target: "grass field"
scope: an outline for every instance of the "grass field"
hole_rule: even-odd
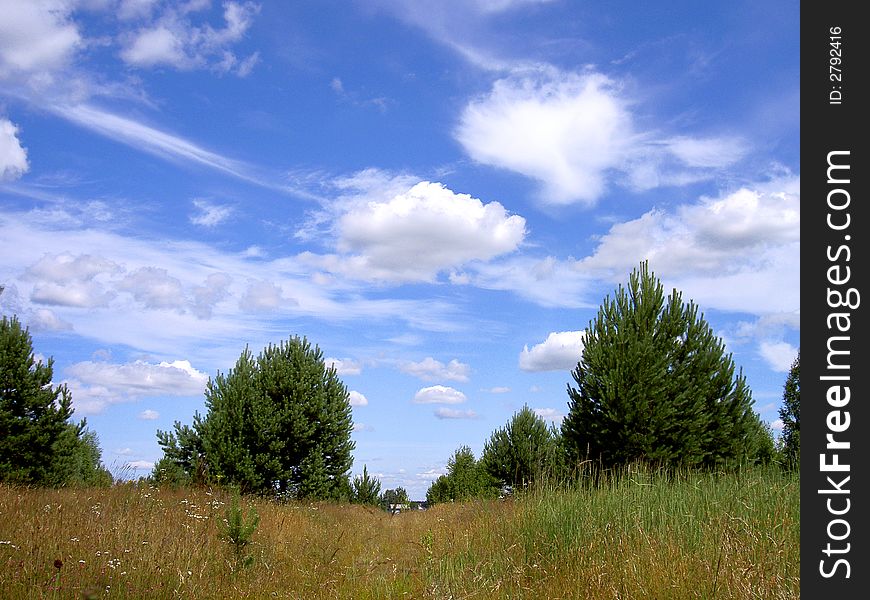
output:
[[[221,490],[158,489],[141,484],[123,484],[105,489],[27,489],[0,485],[0,597],[11,600],[29,598],[302,598],[482,598],[666,599],[671,598],[799,598],[799,479],[775,469],[758,469],[734,475],[685,474],[673,480],[644,471],[629,473],[595,489],[536,490],[510,500],[449,504],[393,516],[375,508],[330,504],[279,504],[243,497],[242,508],[254,507],[261,521],[244,553],[253,557],[250,566],[243,566],[219,531],[232,497]]]

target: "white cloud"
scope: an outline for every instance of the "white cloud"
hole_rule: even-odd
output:
[[[194,396],[202,394],[208,380],[208,376],[192,367],[188,360],[176,360],[171,363],[163,362],[156,364],[139,361],[123,364],[116,364],[86,361],[71,365],[65,371],[72,378],[65,381],[71,390],[76,411],[85,414],[99,414],[112,404],[137,400],[144,397],[163,396]],[[140,418],[149,418],[141,416],[149,411],[140,414]]]
[[[652,270],[670,285],[684,292],[684,299],[693,299],[703,307],[746,312],[758,315],[794,312],[799,308],[800,202],[798,177],[787,177],[726,193],[717,198],[703,197],[698,203],[680,205],[670,213],[656,208],[633,220],[615,225],[600,240],[595,252],[576,266],[581,271],[620,281],[642,260],[649,260]]]
[[[114,451],[114,454],[122,456],[128,456],[132,454],[133,454],[133,452],[131,448],[119,448]]]
[[[36,331],[68,331],[73,329],[72,324],[65,320],[60,318],[50,309],[40,308],[33,311],[28,320],[29,327]]]
[[[411,185],[407,177],[386,178],[381,173],[370,171],[361,173],[351,181],[337,183],[351,189],[350,193],[339,199],[334,206],[336,224],[332,233],[336,237],[335,245],[340,254],[320,255],[305,253],[300,258],[316,267],[351,278],[397,282],[434,280],[440,272],[458,267],[470,261],[485,261],[516,250],[525,237],[525,220],[517,215],[510,215],[499,202],[485,203],[467,194],[457,194],[441,184],[424,181]]]
[[[329,320],[335,323],[365,322],[367,326],[397,320],[413,328],[415,339],[422,339],[418,331],[455,331],[462,326],[455,307],[441,299],[390,298],[355,285],[320,286],[312,282],[310,269],[293,257],[251,260],[238,251],[221,249],[201,242],[120,234],[95,221],[69,214],[64,206],[57,209],[60,215],[47,221],[39,211],[21,212],[2,206],[0,210],[0,269],[6,289],[0,297],[2,308],[32,322],[41,314],[46,328],[72,328],[78,334],[106,347],[122,344],[141,352],[161,355],[168,348],[197,362],[213,359],[215,351],[237,358],[240,338],[264,343],[275,338],[275,315]],[[149,288],[137,289],[135,277],[125,282],[126,278],[144,268],[159,269],[171,285],[173,279],[181,283],[180,304],[168,310],[148,308],[143,301],[159,305],[172,298]],[[39,248],[44,255],[21,252],[21,248]],[[273,282],[279,282],[283,290],[292,290],[292,301]],[[136,300],[132,292],[139,292],[144,301]]]
[[[476,412],[472,410],[465,410],[453,409],[445,407],[439,407],[434,413],[435,416],[440,419],[474,419],[478,416]]]
[[[258,53],[241,60],[228,48],[243,38],[259,11],[260,6],[250,2],[241,3],[229,1],[224,3],[224,27],[216,30],[209,24],[195,25],[190,17],[196,10],[167,8],[156,21],[142,27],[128,37],[120,55],[127,64],[137,67],[167,66],[180,70],[206,68],[223,73],[234,71],[241,76],[247,76],[258,59]],[[140,15],[147,16],[151,11],[139,10]]]
[[[205,227],[214,227],[223,222],[232,214],[233,210],[230,206],[219,206],[202,199],[197,199],[193,201],[194,206],[200,211],[196,214],[191,216],[190,219],[191,223]]]
[[[771,369],[777,372],[787,373],[798,354],[798,349],[785,342],[762,341],[759,346],[759,353]]]
[[[0,5],[3,17],[0,21],[0,79],[22,75],[29,79],[33,78],[43,86],[52,82],[51,73],[63,67],[82,44],[82,39],[75,24],[70,21],[70,3],[64,0],[29,0],[25,2],[13,0],[5,0]]]
[[[508,393],[511,391],[511,387],[502,386],[496,386],[483,391],[494,394],[501,394]]]
[[[452,381],[465,382],[469,380],[470,366],[460,362],[456,359],[452,359],[447,365],[431,357],[427,357],[420,362],[407,362],[399,364],[399,369],[405,373],[419,378],[425,381],[448,380]]]
[[[157,420],[161,414],[159,412],[151,409],[146,409],[137,414],[137,418],[141,420]]]
[[[343,359],[327,358],[323,360],[327,367],[331,366],[334,367],[338,375],[342,376],[355,375],[361,374],[362,370],[362,365],[357,361],[347,358]]]
[[[463,403],[467,400],[466,396],[462,392],[450,387],[439,385],[433,386],[420,389],[415,395],[414,402],[420,404],[438,403],[443,404],[456,404]]]
[[[535,372],[542,371],[572,370],[576,367],[582,355],[584,345],[585,331],[567,331],[565,332],[553,332],[549,334],[544,342],[534,345],[530,350],[527,344],[521,352],[519,358],[519,365],[522,370]]]
[[[416,474],[417,479],[428,481],[433,481],[437,479],[441,476],[446,474],[446,470],[443,468],[432,468],[420,473]]]
[[[537,416],[545,420],[553,422],[560,422],[565,416],[565,414],[558,410],[553,408],[534,408],[533,411]]]
[[[74,255],[67,252],[55,255],[46,254],[27,269],[26,277],[30,279],[63,284],[75,281],[89,281],[102,274],[111,274],[119,271],[119,265],[102,257],[85,254]]]
[[[264,312],[273,311],[285,306],[293,303],[293,301],[283,297],[283,290],[277,285],[269,281],[255,281],[250,283],[244,296],[240,301],[239,306],[244,309],[256,312]]]
[[[101,284],[91,281],[75,281],[66,284],[50,283],[39,283],[35,284],[30,296],[31,301],[38,304],[84,308],[92,308],[106,306],[113,297],[114,293],[105,291]]]
[[[116,14],[119,19],[126,20],[141,18],[146,18],[151,16],[152,12],[159,0],[122,0],[118,6]]]
[[[193,296],[193,302],[192,311],[199,319],[207,319],[212,317],[213,310],[218,302],[229,296],[229,287],[232,282],[231,278],[227,275],[223,273],[211,273],[206,278],[202,285],[194,286],[192,290]]]
[[[780,419],[775,419],[770,425],[772,430],[780,432],[783,430],[784,426],[784,422]]]
[[[350,405],[356,407],[368,406],[368,399],[361,393],[352,389],[349,393],[349,397]]]
[[[676,137],[664,142],[670,152],[689,167],[714,168],[726,167],[738,161],[745,154],[747,150],[743,141],[737,138],[714,138],[700,139],[684,137]]]
[[[361,423],[353,423],[353,432],[369,432],[374,431],[374,427],[370,425]]]
[[[167,269],[154,267],[142,267],[131,273],[118,283],[118,290],[129,292],[138,301],[142,303],[145,307],[154,309],[177,308],[181,307],[185,300],[182,282],[177,278],[169,275]]]
[[[125,463],[125,467],[131,468],[135,470],[152,470],[156,464],[154,462],[143,460],[138,460],[136,461],[132,461]]]
[[[456,136],[470,156],[479,162],[519,172],[542,182],[541,196],[547,203],[562,204],[579,200],[592,205],[606,188],[606,171],[620,165],[625,158],[626,148],[634,136],[630,114],[613,81],[598,73],[556,76],[551,73],[543,76],[521,75],[495,81],[489,95],[471,102],[463,111]]]
[[[253,183],[264,184],[250,174],[250,167],[240,162],[202,148],[193,142],[128,118],[121,116],[84,104],[58,106],[53,108],[54,113],[58,116],[116,141],[124,143],[136,149],[174,160],[180,159],[214,169]]]
[[[593,306],[587,299],[589,289],[594,281],[592,277],[579,268],[578,261],[572,258],[561,260],[551,256],[540,258],[528,256],[511,256],[506,259],[483,263],[473,263],[457,276],[451,273],[451,282],[457,285],[467,284],[486,289],[510,291],[531,302],[546,307],[563,307],[580,308]]]
[[[581,73],[567,73],[548,66],[539,65],[533,68],[517,68],[507,77],[495,81],[489,93],[470,102],[463,111],[455,135],[468,154],[478,162],[520,173],[541,182],[540,199],[549,204],[583,203],[592,206],[606,191],[612,181],[636,190],[665,185],[681,185],[709,177],[713,170],[731,165],[747,153],[746,145],[736,137],[664,137],[656,132],[637,132],[630,108],[632,103],[615,80],[589,69]]]
[[[20,177],[27,172],[29,167],[27,157],[27,152],[21,145],[20,141],[17,136],[18,130],[17,126],[6,119],[0,118],[0,182],[16,179]]]

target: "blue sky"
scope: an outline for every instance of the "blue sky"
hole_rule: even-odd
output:
[[[356,474],[365,463],[387,489],[400,485],[420,499],[456,447],[467,443],[478,455],[490,433],[525,404],[557,423],[566,411],[570,371],[582,352],[583,332],[602,300],[645,258],[666,284],[696,302],[747,376],[760,415],[775,426],[786,373],[799,348],[799,2],[583,2],[520,0],[316,2],[108,0],[0,0],[0,281],[0,310],[18,315],[30,328],[38,353],[55,358],[55,380],[71,387],[76,413],[98,433],[107,466],[146,475],[160,453],[154,433],[203,410],[207,378],[230,369],[241,352],[302,334],[321,348],[352,392]]]

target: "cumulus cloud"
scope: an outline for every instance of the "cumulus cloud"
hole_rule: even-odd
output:
[[[487,392],[494,394],[501,394],[508,393],[511,391],[511,387],[502,386],[498,386],[483,390]]]
[[[245,294],[242,298],[239,305],[242,309],[258,312],[264,312],[273,311],[292,302],[292,301],[283,297],[283,293],[282,288],[270,281],[262,281],[257,281],[251,282]]]
[[[0,118],[0,182],[16,179],[28,171],[29,167],[27,157],[27,152],[21,145],[20,141],[17,136],[18,130],[17,126],[6,119]]]
[[[798,349],[786,342],[762,341],[759,346],[759,353],[771,369],[777,372],[787,373],[798,354]]]
[[[105,306],[116,295],[113,291],[106,289],[106,285],[95,279],[99,276],[115,274],[119,269],[118,265],[105,259],[88,254],[74,255],[67,253],[46,254],[35,263],[29,266],[23,274],[24,281],[35,281],[30,296],[31,301],[38,304],[86,308]]]
[[[728,192],[716,198],[702,197],[698,202],[681,205],[670,211],[654,209],[633,220],[616,224],[601,238],[595,252],[578,263],[578,270],[619,281],[642,260],[648,260],[655,273],[703,306],[762,315],[793,312],[799,308],[799,277],[800,203],[798,177],[786,177]]]
[[[193,298],[192,312],[199,318],[204,319],[211,318],[213,310],[216,304],[225,298],[229,296],[229,287],[232,280],[229,276],[223,273],[213,273],[208,275],[202,285],[196,286],[192,288]]]
[[[102,274],[111,274],[116,272],[121,268],[116,263],[102,257],[89,254],[82,254],[74,255],[70,253],[63,253],[59,254],[46,254],[28,268],[25,275],[27,279],[64,284],[76,281],[89,281]]]
[[[161,414],[159,412],[151,409],[146,409],[137,414],[137,418],[141,420],[157,420]]]
[[[154,309],[179,308],[184,304],[184,292],[182,282],[177,278],[169,275],[167,269],[154,267],[142,267],[126,276],[118,285],[119,290],[129,292],[138,301],[142,303],[145,307]]]
[[[433,415],[440,419],[474,419],[478,417],[477,413],[472,410],[465,410],[453,409],[445,407],[437,408]]]
[[[451,387],[439,385],[433,386],[420,389],[415,395],[414,402],[420,404],[428,404],[432,403],[441,404],[458,404],[463,403],[467,400],[466,396],[462,392]]]
[[[86,361],[71,365],[65,371],[70,378],[65,381],[71,390],[75,409],[81,414],[99,414],[112,404],[133,401],[143,397],[164,396],[194,396],[202,394],[208,381],[208,375],[194,368],[188,360],[178,360],[171,362],[162,362],[155,364],[142,361],[120,364]],[[148,419],[151,413],[144,411],[139,417]]]
[[[367,432],[374,431],[374,427],[370,425],[362,423],[353,423],[353,432]]]
[[[420,362],[407,362],[399,364],[399,369],[405,373],[419,378],[426,381],[446,380],[464,382],[469,380],[470,366],[453,359],[447,364],[438,361],[431,357],[427,357]]]
[[[105,290],[101,284],[91,281],[82,282],[77,281],[64,284],[50,283],[38,283],[34,285],[30,297],[31,301],[38,304],[84,308],[92,308],[106,306],[115,294]]]
[[[368,172],[362,174],[346,185],[356,188],[334,205],[338,213],[333,233],[338,254],[325,255],[303,254],[302,258],[316,267],[352,278],[397,282],[434,280],[440,272],[458,267],[470,261],[485,261],[516,250],[525,237],[525,220],[517,215],[510,215],[499,202],[485,203],[467,194],[457,194],[442,184],[423,181],[410,185],[407,177],[386,179],[378,173]]]
[[[542,182],[541,196],[550,203],[561,204],[579,200],[591,204],[604,192],[606,171],[620,165],[633,135],[631,117],[625,102],[621,100],[615,82],[600,74],[589,73],[558,78],[523,75],[497,80],[488,96],[471,101],[462,113],[456,136],[470,156],[479,162],[519,172]]]
[[[527,344],[521,352],[519,358],[519,365],[522,370],[531,372],[546,371],[571,370],[576,367],[582,355],[584,345],[585,331],[567,331],[565,332],[553,332],[549,334],[544,342],[534,345],[530,350]]]
[[[349,401],[351,406],[357,407],[368,406],[368,399],[361,393],[352,389],[349,393]]]
[[[331,358],[327,358],[323,360],[327,367],[331,366],[335,369],[337,374],[341,376],[358,375],[362,373],[362,365],[357,361],[347,358],[343,359]]]
[[[167,7],[158,18],[128,35],[120,54],[121,58],[129,65],[141,68],[145,67],[166,66],[181,70],[207,68],[221,73],[232,72],[244,77],[249,73],[260,57],[256,52],[241,60],[230,50],[230,46],[241,41],[261,8],[250,1],[242,3],[230,1],[224,3],[224,27],[216,29],[207,23],[198,25],[194,23],[192,5],[188,4],[187,9]],[[151,7],[136,6],[138,15],[149,16]],[[134,15],[135,10],[128,10],[127,15]]]
[[[656,133],[637,131],[631,109],[632,102],[624,94],[619,82],[593,70],[568,74],[551,67],[515,69],[510,76],[495,81],[489,93],[469,102],[461,114],[455,135],[471,158],[481,163],[517,172],[541,182],[539,196],[543,202],[553,204],[583,203],[592,206],[606,192],[611,182],[618,180],[628,187],[640,189],[685,183],[708,177],[711,171],[733,164],[747,152],[745,144],[736,137],[666,137]]]
[[[3,17],[0,21],[0,78],[23,77],[31,83],[44,86],[52,82],[52,73],[67,64],[82,43],[82,37],[70,17],[71,4],[65,0],[30,0],[26,2],[3,2]]]
[[[233,210],[231,207],[227,206],[216,205],[204,199],[197,199],[193,201],[194,206],[198,209],[198,213],[190,217],[190,222],[196,225],[210,228],[214,227],[223,222],[232,214]]]

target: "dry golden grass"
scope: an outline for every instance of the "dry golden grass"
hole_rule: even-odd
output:
[[[3,599],[46,598],[362,598],[536,598],[632,599],[637,598],[799,598],[799,483],[795,477],[760,471],[747,476],[697,476],[670,482],[642,474],[599,489],[537,491],[507,502],[470,502],[393,516],[372,507],[326,504],[278,504],[256,499],[243,499],[242,507],[255,506],[261,522],[247,551],[256,558],[250,568],[237,568],[230,544],[220,538],[219,527],[231,498],[221,490],[156,489],[145,485],[123,484],[106,490],[28,489],[0,485],[0,592]]]

